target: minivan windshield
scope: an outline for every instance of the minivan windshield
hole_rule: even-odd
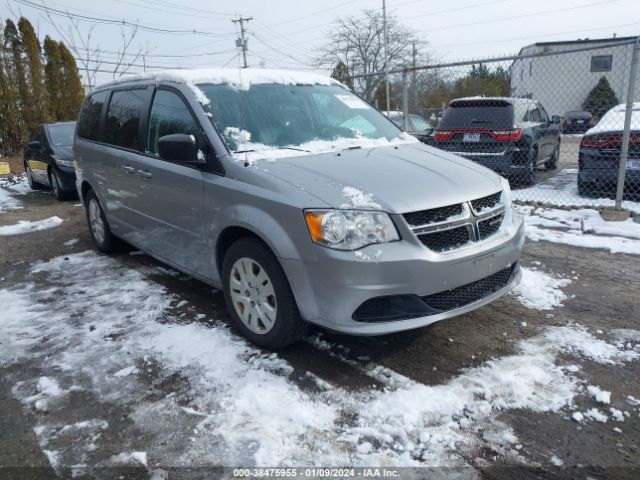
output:
[[[75,127],[75,122],[68,122],[70,123],[65,123],[49,125],[48,128],[50,139],[53,146],[67,146],[73,144],[73,138]]]
[[[247,89],[240,89],[224,84],[204,84],[198,86],[208,99],[214,125],[222,135],[231,151],[237,153],[280,149],[297,151],[315,151],[375,146],[407,141],[399,128],[367,103],[346,89],[336,85],[309,85],[253,84]]]

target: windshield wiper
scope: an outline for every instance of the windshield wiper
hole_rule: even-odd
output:
[[[274,150],[284,150],[282,149],[291,150],[305,152],[309,153],[310,151],[309,150],[293,147],[273,147],[275,148],[254,149],[240,150],[233,152],[236,153],[246,153],[259,151]]]

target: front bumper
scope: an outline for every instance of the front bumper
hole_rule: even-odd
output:
[[[64,167],[66,166],[55,165],[53,168],[57,170],[59,181],[60,179],[62,189],[66,191],[76,191],[76,173],[74,167]]]
[[[474,310],[505,294],[519,282],[521,274],[517,265],[524,243],[524,228],[521,216],[513,214],[509,223],[496,235],[484,241],[445,253],[433,252],[426,248],[409,229],[399,228],[403,240],[386,244],[369,246],[355,252],[336,251],[318,246],[318,263],[281,259],[283,267],[288,277],[302,316],[305,320],[342,333],[362,335],[378,335],[421,327]],[[409,295],[424,297],[449,291],[474,283],[505,270],[512,267],[512,274],[505,285],[489,294],[463,306],[434,314],[388,321],[354,321],[354,312],[366,301],[380,297]]]

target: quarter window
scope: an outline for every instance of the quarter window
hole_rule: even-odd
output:
[[[197,138],[199,137],[199,127],[188,108],[180,96],[172,92],[164,90],[158,90],[154,97],[149,124],[148,139],[148,152],[157,156],[159,154],[158,147],[158,138],[168,135],[181,133],[193,135]]]
[[[100,140],[99,136],[100,118],[103,106],[107,98],[108,91],[101,91],[103,92],[98,92],[89,97],[85,102],[80,113],[78,123],[78,135],[79,137],[91,140]]]
[[[591,56],[591,72],[602,72],[611,71],[612,67],[612,55],[603,55],[599,56]]]
[[[145,89],[137,89],[133,90],[126,90],[113,92],[109,105],[107,113],[107,126],[105,134],[105,142],[118,146],[134,150],[141,150],[140,137],[140,119],[142,115],[145,93]]]
[[[537,109],[539,108],[534,108],[534,109],[530,111],[530,121],[535,123],[539,123],[541,122],[541,118],[540,111]]]

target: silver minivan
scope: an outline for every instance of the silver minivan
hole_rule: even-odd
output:
[[[508,292],[520,279],[519,259],[524,242],[523,219],[512,210],[510,186],[504,178],[473,162],[423,144],[401,130],[377,110],[335,80],[314,74],[262,69],[214,69],[155,73],[125,78],[100,87],[88,95],[79,115],[74,144],[78,192],[85,206],[91,234],[99,251],[111,252],[121,239],[183,272],[223,290],[231,316],[240,331],[255,344],[277,349],[302,338],[310,323],[348,334],[377,335],[420,327],[476,309]]]

